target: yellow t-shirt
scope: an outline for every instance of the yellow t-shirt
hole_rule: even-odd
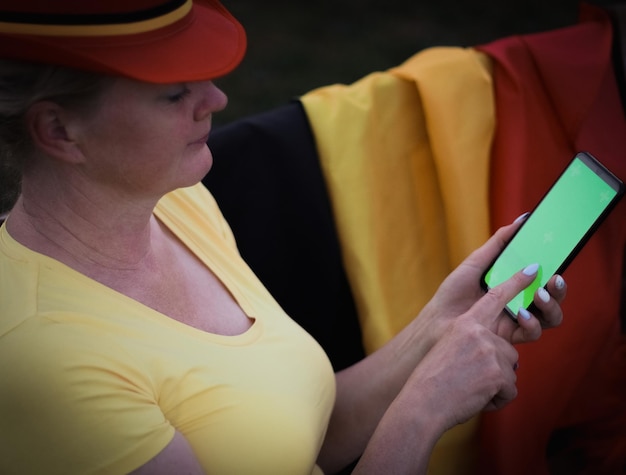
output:
[[[124,474],[147,462],[168,444],[176,429],[186,436],[207,474],[308,474],[321,472],[315,463],[334,401],[335,385],[332,367],[319,345],[283,312],[239,256],[230,231],[208,191],[199,185],[171,193],[160,201],[154,213],[222,280],[246,314],[256,321],[247,332],[233,337],[207,333],[180,323],[90,279],[55,260],[29,250],[11,238],[4,225],[0,231],[0,474]]]

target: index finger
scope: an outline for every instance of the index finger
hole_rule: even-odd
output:
[[[531,284],[536,277],[539,268],[539,264],[531,264],[516,273],[510,278],[497,286],[490,289],[474,304],[470,310],[475,316],[476,320],[494,332],[497,330],[497,325],[499,318],[507,303]]]

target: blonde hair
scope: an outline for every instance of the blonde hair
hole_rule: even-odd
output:
[[[25,117],[28,110],[34,103],[45,100],[53,101],[64,107],[79,111],[87,112],[97,105],[98,99],[111,78],[103,75],[55,66],[0,59],[0,214],[8,212],[13,206],[20,192],[22,171],[26,161],[33,152],[33,144],[26,126]]]

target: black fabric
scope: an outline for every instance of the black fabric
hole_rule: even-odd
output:
[[[354,304],[343,266],[332,213],[313,138],[305,113],[300,102],[295,101],[282,107],[216,128],[210,136],[209,145],[214,157],[213,167],[203,181],[215,197],[232,229],[243,257],[288,314],[312,335],[326,351],[337,371],[364,357],[360,329]]]

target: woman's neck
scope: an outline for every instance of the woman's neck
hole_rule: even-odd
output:
[[[79,180],[55,180],[54,175],[44,177],[40,175],[24,176],[21,195],[7,220],[7,229],[15,239],[31,249],[59,260],[80,271],[89,274],[88,269],[130,270],[139,268],[150,254],[153,234],[158,227],[152,212],[159,198],[149,199],[123,195],[117,190],[105,187],[97,187]]]

